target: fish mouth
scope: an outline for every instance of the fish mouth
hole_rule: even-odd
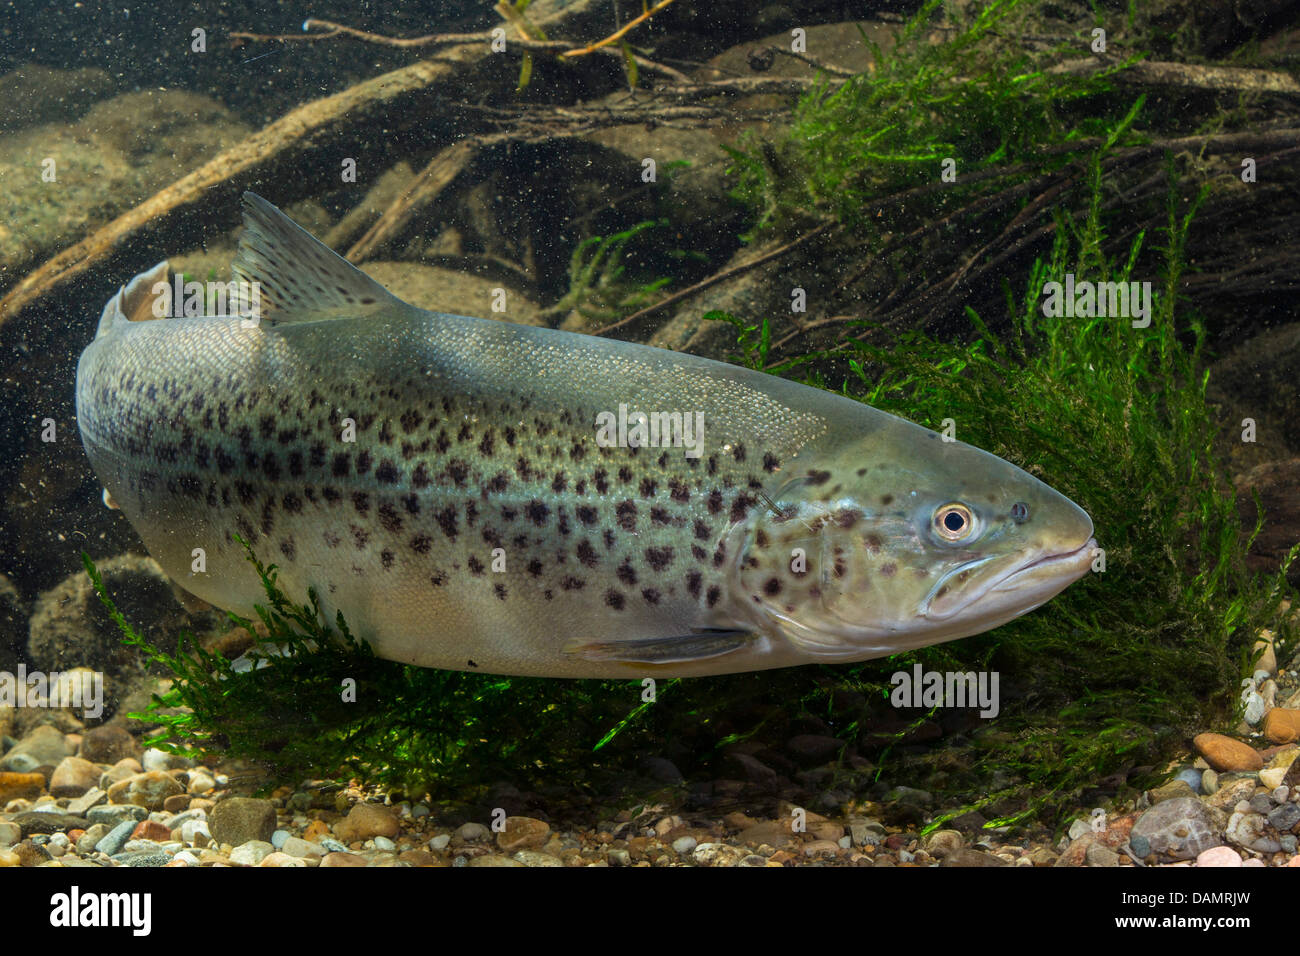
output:
[[[1025,579],[1031,577],[1053,582],[1068,578],[1069,583],[1086,573],[1092,562],[1092,552],[1097,546],[1096,538],[1091,537],[1077,549],[1043,556],[1010,572],[989,588],[989,592],[1002,592],[1020,589]]]

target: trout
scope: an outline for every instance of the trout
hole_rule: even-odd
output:
[[[205,315],[177,314],[167,262],[137,276],[109,300],[77,371],[76,408],[83,444],[110,504],[120,508],[156,560],[181,587],[218,607],[251,617],[262,591],[236,535],[279,569],[279,586],[293,596],[315,589],[329,621],[339,611],[380,657],[422,666],[506,674],[580,678],[711,675],[805,664],[861,661],[986,631],[1038,607],[1087,572],[1095,546],[1090,516],[1041,481],[1000,458],[845,397],[718,361],[605,338],[421,310],[398,299],[256,195],[247,193],[242,237],[231,270],[256,307]]]

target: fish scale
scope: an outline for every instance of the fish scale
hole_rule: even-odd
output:
[[[808,593],[835,565],[799,573],[784,566],[792,537],[777,527],[793,520],[827,557],[824,515],[852,512],[862,527],[889,516],[874,491],[887,485],[903,496],[896,467],[867,479],[862,463],[899,445],[926,447],[933,433],[848,399],[726,364],[617,341],[419,310],[398,300],[251,193],[234,275],[261,284],[270,307],[261,323],[222,315],[144,321],[156,281],[171,281],[165,262],[138,277],[111,299],[78,368],[77,409],[84,446],[104,486],[168,574],[200,598],[247,616],[261,595],[235,534],[280,568],[279,586],[293,595],[314,587],[330,620],[338,610],[384,657],[425,666],[566,677],[709,674],[879,653],[881,645],[812,636],[781,621],[832,597]],[[704,448],[697,458],[681,447],[607,447],[597,440],[597,416],[620,409],[704,415]],[[1038,497],[1076,507],[1017,468],[961,444],[941,453],[955,473],[995,463]],[[194,571],[194,549],[202,549],[207,565]]]

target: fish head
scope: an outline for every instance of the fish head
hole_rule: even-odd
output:
[[[1040,606],[1088,571],[1096,544],[1091,519],[1078,505],[1021,469],[993,455],[899,420],[897,424],[800,468],[741,529],[732,571],[732,589],[764,631],[781,633],[808,656],[828,661],[869,659],[983,632]]]

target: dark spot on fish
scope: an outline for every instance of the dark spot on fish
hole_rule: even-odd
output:
[[[489,428],[485,432],[478,446],[479,453],[485,457],[491,457],[494,450],[494,436]]]
[[[518,514],[517,509],[506,506],[501,506],[501,513],[503,520],[512,522],[517,518]]]
[[[584,505],[580,505],[576,507],[575,512],[579,520],[585,525],[590,526],[595,524],[598,520],[598,512],[596,508]]]
[[[880,499],[882,506],[887,506],[891,504],[894,499],[892,494],[884,494]]]
[[[841,528],[848,529],[854,526],[861,516],[861,513],[852,509],[841,509],[834,513],[834,522]]]
[[[755,541],[756,545],[761,548],[766,548],[770,541],[770,539],[766,532],[760,528],[756,530]]]
[[[438,454],[444,454],[449,448],[451,443],[447,436],[445,430],[440,430],[435,441],[435,449]]]
[[[352,496],[352,501],[355,509],[358,513],[363,515],[367,513],[369,509],[369,495],[363,492],[354,492]]]
[[[725,544],[720,542],[715,551],[713,557],[713,563],[716,568],[720,566],[726,561]]]
[[[652,569],[657,572],[661,572],[672,563],[674,555],[674,549],[671,547],[652,547],[645,550],[646,559]]]
[[[582,461],[586,454],[586,451],[584,447],[581,443],[575,442],[569,451],[569,455],[572,461],[577,462]]]
[[[458,488],[464,487],[465,483],[470,471],[468,463],[460,459],[454,459],[448,462],[446,470],[447,475]]]
[[[568,536],[571,532],[571,528],[567,512],[563,507],[557,507],[556,511],[557,517],[557,530],[563,536]]]
[[[616,508],[616,516],[619,526],[624,530],[630,532],[635,531],[638,511],[636,505],[631,501],[625,501],[620,503]]]
[[[394,553],[390,550],[385,549],[381,553],[381,561],[382,565],[385,570],[391,569],[395,559]]]
[[[897,570],[897,565],[891,561],[881,567],[880,572],[882,576],[888,578],[894,576]]]
[[[356,471],[358,475],[363,475],[369,472],[373,460],[371,455],[367,450],[363,450],[358,453],[356,464]]]
[[[340,491],[333,486],[325,486],[322,490],[322,495],[329,504],[334,505],[339,503],[342,499],[342,495]]]
[[[763,457],[763,469],[767,472],[771,473],[777,470],[780,464],[779,458],[770,453],[765,453]]]
[[[730,514],[731,521],[740,521],[744,519],[753,505],[757,503],[757,498],[748,494],[739,494],[733,502]]]
[[[223,448],[217,447],[215,451],[215,457],[219,474],[227,474],[232,471],[236,463],[233,457],[228,454]]]
[[[355,546],[359,551],[365,548],[369,538],[369,532],[358,526],[352,524],[351,529]]]
[[[866,535],[865,542],[868,552],[874,555],[880,553],[883,547],[883,540],[875,533]]]
[[[707,473],[711,476],[715,475],[717,471],[717,461],[716,456],[710,456],[707,461]]]
[[[566,576],[561,582],[562,589],[566,591],[579,590],[585,586],[585,580],[574,576]]]
[[[616,540],[615,536],[612,530],[607,528],[603,532],[603,540],[607,549],[608,550],[612,550]]]
[[[458,432],[456,439],[459,442],[466,442],[472,438],[473,431],[470,423],[467,422],[462,424],[462,425]]]
[[[412,515],[417,515],[420,511],[420,506],[418,497],[414,494],[409,494],[402,499],[404,505],[408,513]]]
[[[744,462],[746,458],[746,451],[744,445],[740,443],[738,443],[734,446],[732,454],[736,462]]]
[[[527,571],[535,577],[540,577],[544,570],[544,564],[539,560],[534,558],[529,561],[527,565]]]
[[[595,567],[598,562],[598,557],[595,550],[587,539],[583,539],[577,546],[576,550],[576,554],[580,562],[584,565],[590,568]]]
[[[638,579],[636,572],[628,558],[625,558],[616,570],[616,574],[620,581],[629,586],[636,584]]]
[[[608,492],[609,487],[607,470],[603,468],[599,468],[592,474],[592,479],[598,493],[604,494]]]
[[[413,432],[419,427],[423,420],[421,414],[413,409],[409,409],[400,416],[399,424],[404,433],[409,434]]]
[[[378,507],[377,512],[382,527],[387,531],[391,533],[396,533],[401,530],[403,522],[396,509],[392,503],[386,502]]]
[[[552,491],[558,494],[563,493],[567,485],[567,476],[562,472],[557,472],[554,477],[551,485]]]
[[[509,477],[507,473],[503,471],[498,473],[486,482],[484,486],[485,491],[489,493],[503,493],[507,488],[509,484]]]
[[[657,524],[670,524],[672,520],[670,512],[666,509],[658,506],[653,506],[650,513],[651,522]]]
[[[434,572],[430,578],[430,582],[433,586],[438,587],[444,586],[448,579],[446,572],[438,570]]]
[[[467,566],[470,572],[476,576],[482,575],[486,567],[482,563],[476,556],[472,555],[468,559]]]
[[[677,478],[672,478],[669,483],[670,495],[673,500],[682,503],[688,502],[690,498],[690,493],[689,488],[686,483]]]
[[[646,588],[641,591],[643,598],[647,604],[656,605],[660,603],[661,597],[661,593],[657,589],[651,588]]]
[[[550,508],[543,502],[539,499],[533,499],[525,506],[524,510],[526,517],[539,527],[543,527],[550,514]]]
[[[327,530],[322,534],[323,539],[327,546],[333,548],[338,546],[341,542],[340,536],[332,531]]]
[[[497,598],[503,601],[507,600],[507,591],[504,584],[500,583],[496,583],[494,586],[494,592]]]
[[[436,519],[445,536],[453,540],[455,539],[458,533],[458,528],[457,513],[454,506],[447,506],[435,514]]]
[[[294,542],[292,538],[285,538],[280,543],[280,549],[285,558],[291,561],[295,559],[296,549]]]
[[[846,570],[846,566],[842,559],[837,558],[834,564],[833,570],[833,574],[837,579],[843,576]]]
[[[302,511],[302,501],[298,496],[291,492],[284,495],[282,502],[283,507],[287,514],[296,514]]]
[[[698,571],[692,569],[686,576],[687,589],[691,596],[697,600],[700,596],[702,580],[702,574]]]
[[[393,462],[388,459],[384,459],[376,470],[375,475],[376,480],[381,484],[394,484],[398,482],[400,476],[398,470]]]
[[[506,427],[504,431],[504,435],[506,442],[509,447],[513,448],[516,442],[516,433],[514,427]]]
[[[344,477],[348,475],[349,469],[349,458],[346,452],[335,453],[333,460],[332,472],[335,477]]]
[[[723,495],[719,490],[715,489],[709,493],[707,501],[707,507],[710,514],[717,514],[723,509]]]
[[[696,519],[693,526],[694,537],[699,540],[708,540],[711,536],[711,530],[709,525],[702,520]]]
[[[807,483],[816,486],[826,483],[832,477],[830,471],[814,470],[810,470],[807,474]]]
[[[695,560],[702,562],[707,559],[707,552],[698,545],[692,544],[691,548],[692,554]]]
[[[715,606],[720,598],[721,594],[721,587],[714,585],[709,587],[706,596],[707,606],[711,608]]]
[[[627,466],[620,466],[618,473],[618,478],[621,483],[627,483],[631,481],[633,477],[633,471]]]

